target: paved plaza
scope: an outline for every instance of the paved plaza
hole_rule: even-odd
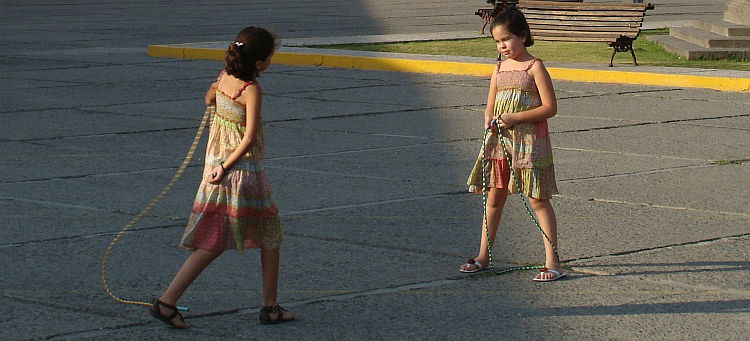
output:
[[[267,164],[286,237],[281,252],[279,303],[297,315],[299,321],[271,327],[257,323],[261,299],[260,254],[255,250],[225,253],[204,272],[180,299],[192,328],[176,331],[149,317],[145,307],[118,303],[105,293],[101,276],[102,259],[112,239],[172,178],[188,150],[204,112],[203,95],[223,66],[217,61],[148,57],[148,45],[229,41],[246,25],[273,27],[282,39],[478,31],[482,23],[473,13],[484,1],[325,0],[236,2],[178,1],[100,2],[43,0],[0,4],[2,23],[0,133],[0,270],[0,339],[6,340],[409,340],[747,340],[750,328],[750,92],[652,85],[631,85],[553,80],[560,109],[549,122],[560,194],[552,199],[559,223],[559,249],[568,277],[552,283],[534,283],[532,271],[467,276],[457,272],[461,264],[478,252],[482,197],[466,193],[465,181],[481,146],[483,112],[488,90],[487,77],[414,73],[275,64],[258,79],[264,90],[263,114]],[[162,293],[189,253],[177,248],[199,181],[205,150],[205,136],[188,168],[166,197],[117,242],[108,260],[107,277],[112,292],[125,299],[148,300]],[[541,263],[544,246],[518,195],[509,197],[493,251],[497,268]],[[722,13],[725,1],[667,0],[645,18],[651,27],[677,25],[703,13]],[[614,70],[643,71],[623,63]]]

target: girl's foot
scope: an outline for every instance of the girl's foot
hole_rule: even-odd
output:
[[[473,273],[489,269],[489,267],[488,266],[484,266],[481,262],[476,259],[469,259],[466,264],[462,265],[459,271],[463,273]]]
[[[535,276],[532,280],[539,282],[545,282],[554,281],[561,278],[566,276],[566,274],[562,273],[562,268],[555,269],[541,268],[540,273]]]
[[[189,324],[185,322],[182,316],[179,312],[176,307],[168,304],[156,299],[152,305],[149,310],[150,315],[169,325],[170,327],[178,329],[187,329],[189,326]]]
[[[294,320],[295,316],[291,313],[287,311],[282,307],[277,304],[274,306],[265,306],[261,308],[259,315],[259,319],[261,323],[266,324],[274,324],[284,322],[288,322]]]

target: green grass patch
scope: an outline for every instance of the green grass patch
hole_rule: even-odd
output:
[[[498,53],[493,40],[489,37],[463,40],[451,40],[420,42],[362,44],[351,44],[314,46],[320,48],[417,54],[480,57],[495,58]],[[531,54],[546,61],[607,64],[613,50],[604,42],[561,42],[535,41],[534,45],[528,49]],[[688,60],[666,51],[655,43],[641,37],[633,42],[633,46],[639,65],[682,67],[737,70],[750,71],[750,60],[739,60],[735,59],[721,60],[706,59],[702,60]],[[619,52],[614,59],[614,64],[629,64],[633,62],[629,52]],[[641,35],[653,35],[668,34],[668,29],[642,30]]]

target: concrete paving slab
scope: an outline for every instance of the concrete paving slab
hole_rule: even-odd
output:
[[[726,236],[742,235],[747,232],[748,217],[742,213],[726,212],[717,212],[707,209],[686,209],[681,207],[603,198],[595,193],[591,195],[569,193],[563,185],[563,195],[553,198],[553,205],[558,215],[558,220],[561,257],[566,260],[593,257],[609,254],[617,254],[634,250],[656,249],[701,240],[709,240]],[[533,257],[529,250],[540,252],[529,247],[517,249],[510,260],[517,261]],[[535,238],[523,241],[541,246],[535,234]],[[526,229],[534,229],[531,224],[521,219]],[[513,211],[515,215],[523,217],[523,211]]]
[[[66,238],[77,238],[84,234],[110,232],[122,227],[122,222],[128,219],[132,219],[131,215],[120,212],[111,212],[101,208],[24,198],[14,197],[0,192],[0,215],[7,224],[5,228],[0,231],[0,248],[14,247],[29,243],[35,243],[58,239],[62,241]],[[146,226],[153,217],[145,219],[143,224],[137,227]],[[166,222],[163,218],[158,218],[162,224]]]
[[[608,277],[585,277],[589,283],[584,290],[577,286],[582,279],[571,279],[553,288],[529,284],[528,273],[520,273],[496,278],[451,282],[445,286],[363,295],[347,299],[326,301],[295,307],[295,311],[307,317],[281,328],[256,326],[254,311],[231,316],[209,316],[191,320],[198,327],[184,334],[221,336],[225,338],[294,338],[302,333],[313,339],[389,338],[394,339],[423,338],[438,332],[438,339],[502,337],[500,338],[579,339],[583,338],[624,340],[637,338],[654,339],[670,339],[700,337],[707,332],[726,332],[730,335],[740,335],[747,329],[741,321],[746,318],[747,312],[739,310],[746,301],[729,295],[716,296],[705,292],[692,292],[666,285],[657,285]],[[469,316],[479,328],[461,328],[459,321],[463,321]],[[337,316],[342,309],[353,313],[331,320],[329,316]],[[546,322],[552,322],[556,328],[538,328]],[[445,321],[434,325],[427,321]],[[729,336],[733,340],[741,339]]]
[[[742,111],[748,104],[733,102],[726,102],[719,104],[713,101],[687,100],[666,98],[654,98],[646,96],[624,94],[622,95],[604,95],[593,97],[567,99],[559,100],[559,115],[570,116],[604,118],[624,120],[623,124],[630,124],[648,122],[674,121],[723,116],[729,111]],[[618,110],[612,110],[615,106]]]
[[[44,139],[52,139],[79,136],[83,134],[90,135],[99,135],[122,134],[137,131],[146,131],[158,129],[182,128],[187,126],[192,127],[183,120],[160,117],[153,118],[131,117],[103,112],[96,112],[72,109],[59,109],[57,110],[40,110],[25,113],[24,119],[11,121],[4,128],[8,130],[3,135],[3,139],[8,140],[24,141]],[[43,127],[34,129],[28,126],[29,120],[34,121],[46,121],[53,129]],[[27,106],[21,102],[21,106]]]
[[[747,276],[750,269],[750,258],[747,253],[748,235],[738,237],[726,237],[700,243],[678,244],[668,248],[642,251],[615,257],[590,258],[569,263],[576,270],[611,274],[617,276],[635,277],[643,281],[661,284],[680,286],[684,289],[698,291],[702,290],[720,293],[729,293],[741,297],[750,297],[750,286],[744,285],[736,285],[735,281]]]
[[[612,178],[625,177],[641,174],[659,173],[668,173],[673,170],[682,169],[689,169],[699,167],[707,167],[711,160],[686,157],[674,157],[635,152],[619,151],[610,151],[593,147],[588,148],[582,147],[555,147],[553,151],[555,160],[556,178],[558,185],[569,184],[574,187],[577,182],[595,181]],[[554,139],[552,143],[557,143],[558,139]]]
[[[659,205],[690,210],[704,210],[716,212],[724,212],[741,217],[746,217],[750,212],[748,208],[748,189],[733,182],[726,181],[727,178],[744,177],[750,170],[746,165],[731,165],[678,169],[669,172],[649,174],[640,174],[627,177],[614,177],[604,183],[599,181],[584,181],[568,184],[563,184],[564,192],[591,197],[633,203]],[[720,193],[723,195],[706,198],[704,193]],[[737,230],[746,230],[748,226],[737,226]]]
[[[0,173],[5,179],[0,185],[12,185],[42,183],[49,181],[84,178],[88,176],[101,177],[117,177],[132,174],[147,174],[160,173],[168,180],[174,174],[186,155],[191,142],[180,133],[173,133],[161,138],[141,138],[137,140],[132,136],[101,136],[82,143],[88,137],[72,137],[66,139],[5,143],[6,149],[1,155],[7,156],[6,162],[10,165],[18,165],[32,161],[40,167],[54,165],[48,170],[37,168],[24,173],[13,172],[11,168],[5,168]],[[194,160],[186,172],[196,169],[192,179],[199,179],[205,147],[195,149]],[[175,145],[173,150],[148,150],[146,143],[160,143],[166,146]],[[172,139],[177,134],[181,134],[179,139]],[[127,161],[123,161],[124,156],[129,156]]]
[[[86,308],[62,303],[57,304],[39,300],[16,297],[13,292],[4,292],[0,297],[0,301],[4,307],[4,315],[1,321],[6,331],[13,330],[20,338],[29,340],[46,337],[65,339],[67,334],[74,333],[82,329],[107,329],[125,326],[133,326],[132,320],[128,318],[112,316],[112,314],[97,314]],[[56,332],[50,333],[50,328],[54,328]],[[6,333],[5,337],[10,336]]]
[[[598,149],[602,150],[641,154],[648,153],[668,157],[693,158],[709,160],[728,160],[747,159],[747,131],[730,129],[724,129],[717,127],[700,127],[692,125],[673,123],[665,124],[649,124],[633,126],[625,126],[615,130],[609,129],[585,132],[569,132],[553,136],[558,146],[573,148]],[[717,136],[717,139],[705,139],[704,136]]]

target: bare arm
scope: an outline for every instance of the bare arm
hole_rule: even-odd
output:
[[[484,126],[485,130],[488,129],[493,129],[494,132],[498,132],[496,127],[491,127],[491,123],[495,118],[494,110],[495,100],[497,92],[497,79],[498,65],[496,65],[492,72],[489,92],[488,95],[487,102],[484,114],[485,119]]]
[[[247,87],[238,100],[246,104],[246,129],[243,137],[236,149],[224,161],[222,166],[215,167],[211,175],[216,174],[209,182],[213,184],[219,183],[227,171],[232,168],[237,161],[250,151],[256,140],[260,125],[260,118],[262,98],[262,90],[256,83]]]
[[[217,104],[216,103],[216,91],[218,84],[218,82],[216,82],[212,84],[211,85],[205,96],[205,104],[208,106]]]
[[[541,106],[530,110],[514,113],[507,113],[502,115],[499,124],[500,128],[509,128],[518,123],[539,121],[550,118],[555,116],[557,111],[557,106],[556,99],[550,75],[549,75],[541,60],[538,60],[528,72],[534,79],[541,98]]]

